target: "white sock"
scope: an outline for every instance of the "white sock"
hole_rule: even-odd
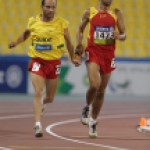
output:
[[[92,104],[90,104],[89,107],[89,116],[93,115],[92,114]]]
[[[36,121],[35,126],[41,126],[41,122],[37,122]]]
[[[85,107],[92,107],[92,104],[88,105],[89,104],[85,104]]]
[[[90,103],[89,108],[92,108],[92,104],[91,105]]]
[[[97,121],[95,120],[91,117],[90,118],[90,122],[94,124],[96,124]]]

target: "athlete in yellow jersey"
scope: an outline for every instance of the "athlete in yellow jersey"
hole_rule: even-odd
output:
[[[57,0],[42,0],[41,9],[42,7],[42,15],[37,15],[39,16],[29,18],[28,26],[27,28],[18,39],[16,42],[12,42],[9,44],[9,48],[13,48],[17,46],[19,44],[25,41],[31,36],[31,40],[32,40],[30,47],[29,53],[28,54],[32,59],[32,60],[29,65],[29,70],[31,73],[31,78],[35,92],[34,103],[35,124],[35,136],[38,137],[42,137],[43,135],[41,121],[41,110],[44,110],[45,104],[53,102],[54,97],[56,90],[58,80],[58,76],[60,73],[61,64],[60,59],[64,52],[64,43],[66,43],[67,48],[72,61],[75,65],[79,65],[78,61],[74,60],[74,56],[73,45],[72,45],[68,29],[68,21],[60,17],[54,17],[57,4]],[[46,95],[43,99],[42,97],[42,93],[45,85],[46,89]]]
[[[52,21],[48,22],[43,22],[41,19],[42,15],[37,15],[34,19],[34,17],[29,18],[28,26],[28,30],[31,32],[31,36],[32,42],[31,44],[29,53],[28,53],[30,57],[34,58],[38,56],[40,58],[46,60],[59,60],[63,54],[64,52],[64,29],[67,29],[69,24],[68,21],[60,17],[55,17]]]

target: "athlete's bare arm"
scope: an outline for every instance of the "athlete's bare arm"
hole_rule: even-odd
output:
[[[25,41],[29,38],[30,34],[30,30],[28,29],[26,29],[18,38],[16,41],[17,42],[10,42],[8,46],[9,48],[13,48],[17,46],[19,44]]]
[[[73,45],[71,41],[70,35],[67,27],[64,31],[64,36],[67,48],[68,51],[71,59],[71,61],[74,57],[74,49]]]
[[[64,31],[64,36],[67,48],[72,62],[76,65],[74,66],[78,66],[82,63],[78,60],[75,60],[74,57],[74,49],[73,45],[71,41],[70,35],[67,27]]]
[[[90,13],[90,10],[89,9],[85,10],[85,12],[83,14],[79,27],[77,33],[77,45],[78,45],[82,44],[83,36],[84,28],[85,30],[87,23],[88,25]]]
[[[82,42],[83,38],[83,33],[89,21],[90,13],[90,9],[86,9],[84,13],[83,14],[82,19],[79,26],[77,33],[77,42],[76,53],[79,55],[81,55],[83,52]]]
[[[119,33],[118,32],[114,32],[114,38],[120,40],[120,41],[124,41],[126,38],[126,34],[124,22],[123,15],[121,11],[117,9],[116,9],[117,23],[117,25]]]

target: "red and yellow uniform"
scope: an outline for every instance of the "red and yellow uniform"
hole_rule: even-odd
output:
[[[90,15],[89,20],[90,18],[89,25],[89,26],[88,45],[86,51],[87,58],[87,62],[94,62],[100,65],[101,71],[101,73],[109,73],[113,70],[115,69],[114,58],[115,44],[115,40],[113,36],[113,31],[115,31],[116,27],[116,18],[115,9],[112,7],[111,7],[105,12],[99,12],[95,7],[91,7],[90,10]]]
[[[28,53],[28,54],[32,59],[32,60],[29,66],[29,71],[31,71],[35,73],[36,74],[40,75],[44,78],[47,78],[52,79],[57,77],[60,72],[60,63],[61,65],[60,59],[64,53],[65,52],[64,47],[65,42],[64,37],[64,29],[68,28],[68,21],[60,17],[55,17],[52,21],[48,22],[42,22],[41,19],[40,15],[39,15],[34,18],[33,17],[29,18],[28,27],[29,31],[30,29],[31,41],[30,49]]]

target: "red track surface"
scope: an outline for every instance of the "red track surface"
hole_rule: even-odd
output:
[[[44,137],[38,139],[34,137],[34,121],[32,107],[32,101],[4,101],[0,100],[0,147],[6,147],[12,150],[70,150],[110,150],[115,147],[133,150],[150,150],[150,135],[140,133],[136,131],[136,126],[139,122],[141,117],[150,117],[150,101],[105,101],[105,102],[98,121],[99,123],[97,129],[99,137],[96,139],[88,139],[88,128],[82,125],[79,120],[80,116],[84,102],[82,101],[56,101],[48,106],[45,116],[42,119],[42,124],[44,132]],[[74,119],[78,119],[73,122],[68,123],[52,127],[52,132],[60,136],[70,139],[82,142],[83,141],[87,143],[85,144],[60,139],[49,134],[45,131],[46,127],[54,123],[67,121]],[[88,143],[93,143],[93,145],[87,145]],[[95,145],[98,144],[98,146]]]

